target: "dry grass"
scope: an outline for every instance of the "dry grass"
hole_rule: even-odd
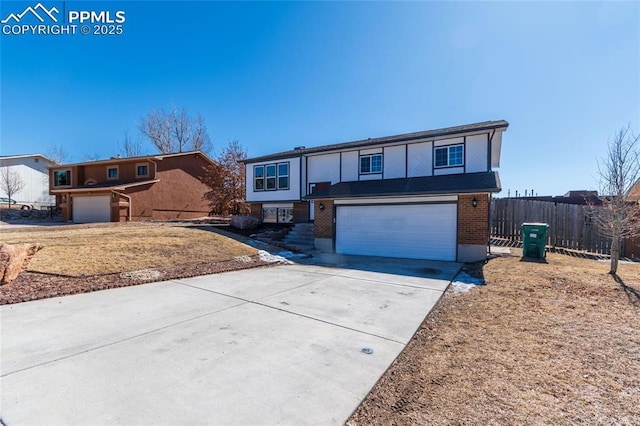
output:
[[[608,263],[553,254],[548,254],[548,264],[524,262],[515,256],[493,259],[482,269],[488,285],[461,295],[447,294],[394,364],[351,418],[349,424],[428,424],[432,425],[465,424],[640,424],[640,264],[622,264],[619,269],[620,283],[608,274]]]
[[[127,224],[111,224],[71,226],[32,230],[24,229],[19,232],[3,232],[0,241],[8,243],[31,242],[43,243],[45,247],[37,254],[28,267],[28,271],[71,276],[77,277],[139,270],[150,268],[182,266],[206,262],[219,262],[229,260],[237,256],[257,254],[256,250],[231,239],[210,231],[189,227],[174,226],[155,223],[129,223]]]

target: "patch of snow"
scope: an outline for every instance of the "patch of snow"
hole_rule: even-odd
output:
[[[279,255],[275,255],[263,250],[259,250],[258,254],[260,260],[269,263],[270,263],[293,264],[294,263],[284,257]]]
[[[484,279],[480,278],[474,277],[464,272],[460,272],[455,278],[451,285],[454,294],[458,294],[465,293],[477,286],[485,285]]]
[[[151,269],[143,269],[145,270],[140,270],[120,273],[120,277],[123,278],[143,280],[154,280],[158,279],[162,277],[162,273],[160,271]]]
[[[308,254],[302,253],[296,253],[289,251],[283,251],[276,254],[287,259],[299,259],[308,258],[309,256]]]
[[[237,256],[232,259],[238,261],[245,263],[250,263],[252,260],[250,256],[244,255],[242,256]]]
[[[623,260],[619,260],[619,264],[637,264],[638,262],[629,261]],[[605,262],[609,263],[612,261],[609,259],[603,258],[605,259],[597,259],[598,262]]]

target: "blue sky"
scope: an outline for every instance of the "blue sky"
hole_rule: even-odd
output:
[[[65,10],[126,11],[123,35],[0,35],[0,155],[45,153],[54,145],[63,145],[75,161],[115,155],[125,131],[137,138],[139,119],[153,108],[185,107],[193,114],[202,113],[216,150],[237,138],[253,156],[287,150],[300,145],[313,146],[499,119],[511,123],[504,137],[500,173],[504,195],[533,190],[541,195],[559,195],[571,189],[597,189],[597,158],[604,156],[607,141],[616,130],[628,124],[640,134],[640,2],[338,2],[322,3],[280,2],[252,3],[144,1],[136,2],[42,1],[44,6]],[[38,3],[2,1],[0,19]]]

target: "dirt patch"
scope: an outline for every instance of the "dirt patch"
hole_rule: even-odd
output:
[[[433,425],[466,424],[640,424],[640,276],[640,264],[624,264],[620,266],[618,283],[608,273],[608,263],[550,253],[546,264],[521,261],[517,250],[513,250],[517,256],[492,259],[483,268],[471,267],[467,271],[484,276],[487,284],[457,296],[449,290],[406,348],[349,420],[347,424],[428,424]]]

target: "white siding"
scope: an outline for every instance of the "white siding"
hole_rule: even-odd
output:
[[[499,168],[500,164],[500,158],[502,138],[502,130],[498,130],[494,134],[491,145],[491,167]]]
[[[461,144],[465,141],[463,137],[457,137],[459,138],[454,138],[438,140],[434,142],[435,146],[453,145],[457,144]]]
[[[293,157],[295,158],[279,159],[277,160],[246,164],[246,202],[280,201],[300,200],[300,178],[301,166],[299,157]],[[254,191],[254,166],[259,165],[283,163],[284,161],[289,163],[289,190],[274,190]]]
[[[442,175],[459,174],[464,173],[464,168],[462,167],[456,167],[452,168],[448,168],[436,169],[434,171],[434,175]]]
[[[432,142],[425,142],[427,143],[408,144],[408,177],[431,176],[433,168],[432,161]]]
[[[381,147],[377,147],[379,148],[365,149],[359,151],[360,155],[365,155],[381,153],[383,152],[383,148]]]
[[[41,205],[53,205],[56,197],[49,195],[49,181],[48,168],[50,163],[40,156],[29,157],[10,159],[0,159],[0,167],[7,167],[11,170],[17,172],[20,178],[24,183],[24,187],[19,192],[12,194],[12,198],[19,203],[29,204],[38,207]],[[4,192],[0,191],[0,196],[5,198]]]
[[[301,190],[301,198],[307,195],[308,193],[309,187],[309,183],[307,177],[307,170],[306,166],[307,162],[305,157],[304,157],[300,159],[300,166],[302,179]]]
[[[381,180],[382,178],[382,174],[363,174],[358,178],[362,181],[375,180]]]
[[[358,179],[359,168],[358,161],[358,151],[352,151],[348,152],[342,152],[342,182],[357,181]]]
[[[326,182],[330,181],[333,184],[340,182],[340,153],[334,153],[332,154],[328,154],[308,157],[307,163],[308,167],[308,182],[312,183],[315,182]]]
[[[406,145],[402,145],[400,146],[388,147],[384,149],[383,161],[384,171],[384,179],[400,178],[404,178],[406,171]]]
[[[465,168],[467,173],[482,172],[488,171],[488,151],[487,153],[488,137],[487,133],[482,135],[466,136],[465,153]]]

